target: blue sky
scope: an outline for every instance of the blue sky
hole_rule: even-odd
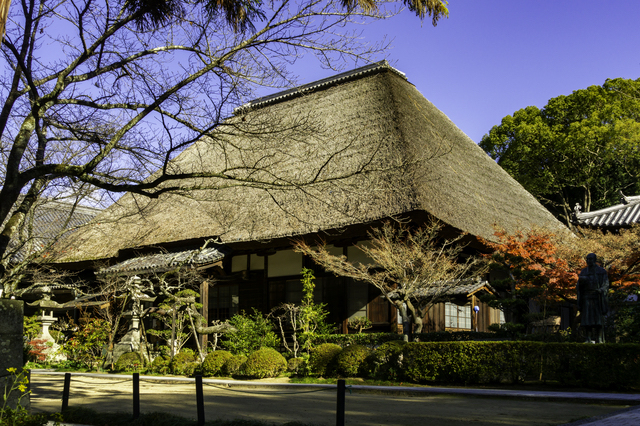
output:
[[[452,119],[475,143],[505,116],[529,105],[544,106],[550,98],[594,85],[602,85],[607,78],[640,78],[640,1],[636,0],[449,0],[450,16],[433,28],[428,18],[423,22],[407,11],[387,21],[376,22],[364,27],[363,37],[374,42],[385,35],[395,40],[386,57],[395,67],[404,72],[421,93]],[[330,76],[332,72],[313,65],[296,71],[303,83]]]

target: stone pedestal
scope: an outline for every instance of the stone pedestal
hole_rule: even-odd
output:
[[[61,353],[60,346],[56,342],[54,338],[50,335],[49,328],[53,323],[57,321],[57,318],[54,317],[51,310],[48,315],[43,311],[42,315],[38,319],[42,325],[42,332],[40,338],[46,341],[48,348],[43,351],[46,355],[46,360],[50,362],[58,362],[63,361],[67,359],[65,355]]]
[[[112,357],[113,362],[116,362],[121,355],[130,352],[138,352],[144,343],[142,342],[140,328],[140,317],[136,314],[127,317],[129,320],[129,327],[128,331],[118,343],[114,347]],[[142,352],[143,356],[147,352],[143,350]],[[107,362],[108,364],[111,360],[109,358]]]
[[[11,368],[15,368],[17,373],[22,372],[23,364],[23,333],[24,307],[22,301],[4,299],[0,299],[0,392],[4,393],[5,387],[11,386],[13,376],[8,373],[7,369]],[[19,390],[11,393],[7,402],[9,407],[15,408],[20,396]],[[20,399],[21,404],[29,409],[29,396]]]

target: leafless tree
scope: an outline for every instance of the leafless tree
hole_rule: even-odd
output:
[[[379,228],[375,228],[369,233],[370,241],[356,245],[374,262],[366,265],[348,261],[345,256],[332,256],[324,244],[314,247],[305,241],[297,241],[295,249],[312,258],[315,262],[336,275],[348,277],[374,285],[400,312],[403,318],[411,317],[415,333],[421,332],[423,327],[423,319],[431,306],[462,278],[473,272],[479,273],[480,260],[472,257],[462,258],[462,251],[464,246],[460,244],[461,237],[446,239],[441,236],[442,225],[434,221],[417,230],[412,230],[405,224],[388,222]]]
[[[139,12],[125,8],[127,2],[107,2],[103,0],[74,0],[64,1],[22,0],[13,2],[2,47],[3,63],[0,91],[3,102],[0,114],[0,276],[5,296],[12,294],[14,283],[5,280],[11,264],[7,249],[37,200],[66,188],[109,193],[131,192],[154,198],[165,192],[249,186],[267,189],[290,189],[318,183],[325,177],[315,174],[279,176],[273,169],[286,170],[287,152],[229,145],[223,135],[231,133],[282,132],[283,125],[294,131],[314,125],[304,117],[292,117],[288,123],[247,123],[225,120],[234,109],[255,96],[257,87],[290,87],[295,80],[286,67],[306,53],[315,54],[324,66],[335,69],[345,63],[345,57],[363,61],[386,48],[384,44],[367,44],[348,24],[387,17],[394,13],[377,1],[374,8],[346,7],[340,0],[315,0],[263,2],[252,29],[229,26],[224,14],[207,13],[205,2],[197,2],[172,18],[166,27],[148,28],[138,25]],[[171,160],[196,141],[221,157],[217,168],[207,171],[195,164],[184,165]],[[427,0],[426,11],[442,17],[437,1]],[[361,166],[340,173],[347,175],[364,171]],[[331,175],[332,182],[342,176]]]

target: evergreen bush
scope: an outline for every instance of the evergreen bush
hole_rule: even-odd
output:
[[[395,380],[402,379],[402,366],[401,355],[406,342],[400,340],[398,341],[390,341],[383,344],[376,348],[366,359],[362,368],[365,375],[370,378],[380,380]]]
[[[188,376],[193,374],[198,363],[196,362],[195,357],[192,351],[183,350],[176,354],[170,364],[170,369],[172,374],[179,375],[184,375]]]
[[[114,370],[119,372],[128,371],[136,371],[141,369],[144,365],[144,361],[138,352],[129,352],[121,355],[116,361],[114,365]]]
[[[336,372],[339,376],[346,377],[356,377],[361,376],[361,369],[367,357],[371,352],[368,348],[362,345],[350,345],[338,353],[335,358],[335,364]]]
[[[221,373],[227,376],[234,376],[243,374],[242,368],[247,359],[247,356],[240,354],[232,355],[232,357],[228,358],[223,366]]]
[[[157,355],[153,360],[148,367],[150,372],[155,373],[161,374],[165,374],[169,373],[170,369],[170,358],[165,355]]]
[[[267,347],[263,347],[249,355],[243,366],[243,375],[244,375],[250,378],[265,378],[276,377],[287,368],[287,364],[286,360],[279,352],[272,348]]]
[[[274,328],[273,324],[258,311],[254,307],[253,314],[248,315],[244,313],[235,315],[229,320],[229,324],[234,327],[237,331],[224,334],[221,344],[224,348],[234,354],[242,354],[247,355],[263,347],[277,348],[280,344],[280,339],[273,330]]]
[[[215,376],[222,372],[221,371],[226,362],[233,356],[230,352],[222,350],[218,350],[208,354],[203,362],[201,366],[201,371],[203,376]]]
[[[473,384],[492,383],[515,383],[525,381],[544,381],[557,382],[566,386],[577,386],[597,389],[626,390],[638,389],[640,385],[640,344],[606,344],[590,345],[579,343],[550,343],[515,341],[513,342],[447,342],[407,343],[402,350],[402,366],[407,379],[420,383]]]
[[[334,371],[334,360],[338,353],[342,352],[342,348],[338,345],[333,343],[324,343],[312,350],[309,357],[308,368],[311,374],[315,375],[326,376],[330,374]]]
[[[287,365],[287,371],[293,374],[299,375],[303,375],[306,370],[308,361],[308,357],[298,357],[296,358],[292,358],[288,360]]]

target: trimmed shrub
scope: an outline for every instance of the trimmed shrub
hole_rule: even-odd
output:
[[[214,376],[221,372],[222,367],[223,367],[230,357],[234,357],[230,352],[222,350],[218,350],[208,354],[203,362],[201,366],[201,371],[204,376]]]
[[[362,367],[363,373],[368,377],[379,380],[395,380],[403,378],[402,369],[402,351],[407,342],[401,341],[391,341],[381,345],[369,354]]]
[[[318,346],[324,343],[332,343],[344,347],[356,344],[366,346],[372,349],[380,345],[389,341],[402,341],[403,337],[401,334],[393,333],[359,333],[355,334],[326,334],[315,337],[313,341],[314,345]]]
[[[242,354],[238,354],[236,355],[232,355],[232,357],[228,358],[222,368],[221,373],[227,376],[242,375],[242,368],[248,357]]]
[[[179,375],[192,375],[198,363],[195,361],[195,357],[192,351],[187,351],[183,350],[176,354],[170,364],[170,369],[172,374]]]
[[[273,348],[263,347],[249,355],[242,368],[244,375],[250,378],[263,378],[276,377],[286,369],[287,363],[283,356]]]
[[[314,344],[319,345],[323,343],[334,343],[340,345],[342,348],[356,344],[361,345],[374,349],[387,342],[396,341],[403,341],[403,335],[395,333],[360,333],[356,334],[330,334],[320,335],[314,338]],[[427,342],[469,341],[488,341],[505,340],[504,337],[494,333],[463,331],[455,332],[444,331],[440,332],[434,332],[413,334],[414,341]]]
[[[169,373],[170,369],[169,366],[170,362],[170,358],[165,355],[157,355],[148,367],[150,371],[154,373],[165,374]]]
[[[336,372],[339,376],[348,377],[356,377],[361,375],[361,367],[367,357],[371,352],[369,349],[362,345],[350,345],[338,353],[335,358],[335,364]]]
[[[453,384],[514,383],[526,380],[536,381],[541,380],[558,382],[564,385],[617,390],[638,389],[640,381],[640,344],[607,344],[589,345],[578,343],[516,342],[457,342],[435,343],[407,343],[402,350],[404,372],[409,380],[416,382],[429,382]]]
[[[339,345],[331,343],[325,343],[320,345],[313,350],[311,352],[308,363],[308,367],[311,374],[323,376],[331,374],[334,369],[334,360],[338,353],[339,353],[343,350]]]
[[[307,367],[308,362],[308,358],[300,357],[295,358],[288,359],[287,366],[287,371],[293,374],[300,375],[304,375]]]
[[[129,352],[121,355],[116,361],[114,365],[114,371],[133,371],[141,369],[145,365],[143,360],[138,352]]]

